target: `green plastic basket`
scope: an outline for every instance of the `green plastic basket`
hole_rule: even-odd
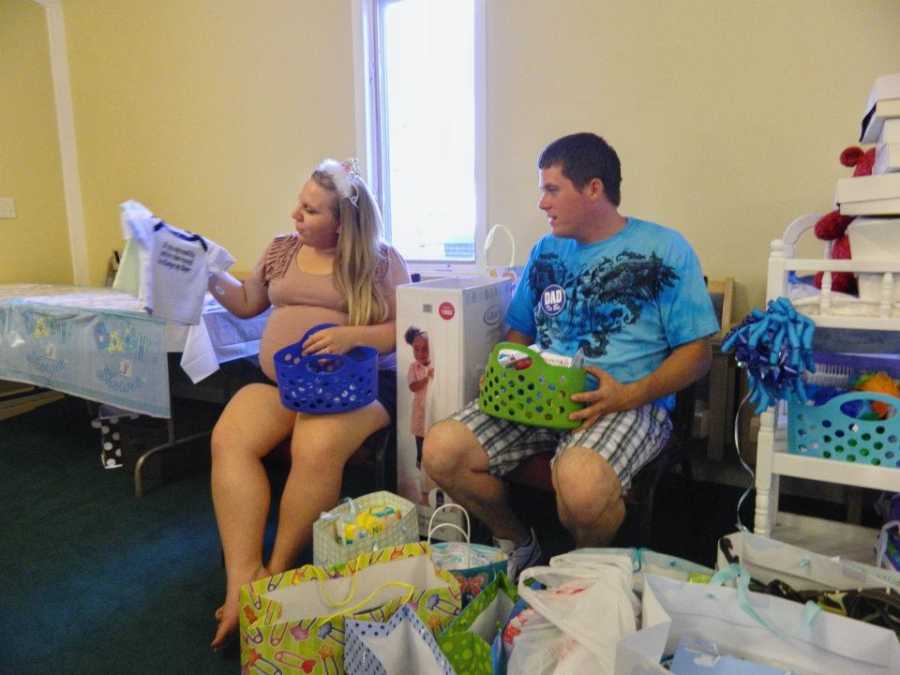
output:
[[[584,404],[571,401],[570,395],[586,390],[587,373],[583,369],[550,365],[535,351],[517,343],[500,342],[493,348],[488,361],[479,396],[479,406],[481,411],[491,416],[533,426],[564,430],[571,430],[581,425],[581,420],[568,420],[569,414],[583,408]],[[513,367],[505,367],[499,363],[500,352],[506,349],[513,350],[527,356],[531,361],[530,365],[520,370]]]

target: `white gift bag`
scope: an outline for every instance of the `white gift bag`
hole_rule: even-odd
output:
[[[486,234],[483,247],[483,272],[486,276],[493,277],[507,278],[511,279],[514,285],[517,283],[523,269],[523,267],[515,265],[516,253],[516,240],[510,229],[501,224],[495,224],[490,228]],[[498,231],[503,232],[509,242],[510,247],[508,264],[504,265],[491,265],[488,261],[488,253],[494,241],[495,236]]]
[[[577,563],[581,560],[588,561],[603,561],[603,556],[627,556],[632,562],[633,590],[640,595],[643,585],[644,575],[649,574],[666,577],[682,581],[691,581],[695,583],[706,583],[715,574],[716,570],[685,559],[644,548],[583,548],[574,550],[562,557],[558,564]]]
[[[777,579],[799,591],[816,590],[875,588],[889,589],[900,594],[900,573],[844,559],[830,558],[805,549],[745,531],[724,536],[719,543],[717,566],[720,570],[736,560],[753,578],[765,584]]]
[[[530,650],[542,661],[539,667],[531,660],[524,660],[515,654],[520,644],[514,646],[509,665],[509,674],[540,671],[561,674],[591,672],[613,673],[617,643],[625,636],[635,631],[639,605],[633,591],[633,559],[628,553],[566,554],[552,558],[549,566],[528,568],[520,574],[518,591],[521,598],[559,631],[559,639],[552,645],[545,631],[540,637],[540,649]],[[537,590],[525,583],[533,578],[546,588]],[[548,650],[553,653],[556,663],[548,663],[542,654]]]
[[[642,599],[642,628],[618,642],[615,675],[667,673],[659,664],[664,654],[671,654],[682,638],[703,639],[717,644],[720,652],[780,667],[798,675],[826,674],[833,675],[892,675],[900,672],[900,644],[894,632],[776,597],[746,591],[749,577],[743,576],[738,588],[692,584],[647,574]]]
[[[344,668],[347,675],[386,675],[404,673],[415,673],[419,675],[454,675],[454,671],[438,646],[433,634],[424,624],[409,605],[404,605],[385,623],[348,619],[345,624],[345,637]]]

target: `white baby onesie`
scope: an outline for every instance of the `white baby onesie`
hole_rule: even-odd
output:
[[[140,203],[130,200],[121,205],[122,224],[126,237],[132,238],[139,246],[141,265],[139,297],[148,311],[159,318],[186,324],[196,324],[200,321],[208,279],[211,274],[225,271],[234,263],[234,259],[226,249],[203,237],[171,226],[156,217]]]

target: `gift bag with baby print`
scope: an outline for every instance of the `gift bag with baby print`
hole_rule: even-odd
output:
[[[492,644],[509,619],[518,596],[517,591],[504,572],[500,572],[494,579],[447,627],[438,637],[437,642],[456,672],[474,675],[490,675],[492,671]]]
[[[385,622],[404,604],[410,605],[423,623],[434,632],[440,631],[460,610],[459,585],[451,575],[432,564],[428,544],[420,543],[399,546],[361,555],[356,559],[328,568],[309,565],[245,585],[241,590],[240,634],[242,667],[248,672],[306,673],[312,675],[329,675],[344,673],[345,623],[346,618]]]

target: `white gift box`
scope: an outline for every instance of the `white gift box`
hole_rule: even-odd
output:
[[[415,360],[412,347],[405,342],[406,331],[412,326],[427,333],[431,368],[435,371],[427,386],[425,396],[425,429],[449,416],[477,397],[480,379],[493,346],[504,337],[506,329],[504,323],[506,310],[512,295],[513,281],[504,277],[449,277],[404,285],[397,288],[397,454],[398,492],[418,505],[420,532],[425,536],[432,511],[449,499],[417,465],[417,445],[411,427],[415,399],[409,384],[409,371]],[[437,522],[449,521],[461,526],[460,514],[453,512],[440,512]],[[452,538],[443,534],[453,532],[448,528],[442,531],[442,538]]]
[[[852,257],[855,260],[891,261],[900,259],[900,217],[893,218],[856,218],[847,228]],[[859,297],[862,301],[875,303],[880,303],[885,274],[877,273],[859,273],[858,278]],[[892,302],[900,302],[900,274],[894,274],[892,281]]]
[[[860,142],[865,143],[876,143],[881,135],[885,120],[900,117],[900,73],[880,76],[876,79],[867,101],[861,123]]]
[[[876,150],[875,162],[873,166],[873,175],[879,175],[887,173],[900,172],[900,142],[896,143],[886,143],[878,146]]]
[[[835,201],[840,207],[841,215],[900,215],[900,173],[886,173],[881,175],[862,176],[838,179],[836,188]]]
[[[900,117],[892,117],[884,120],[878,136],[873,143],[882,144],[900,143]]]
[[[857,218],[848,226],[847,230],[853,260],[859,260],[890,261],[900,259],[900,217],[895,218]]]

